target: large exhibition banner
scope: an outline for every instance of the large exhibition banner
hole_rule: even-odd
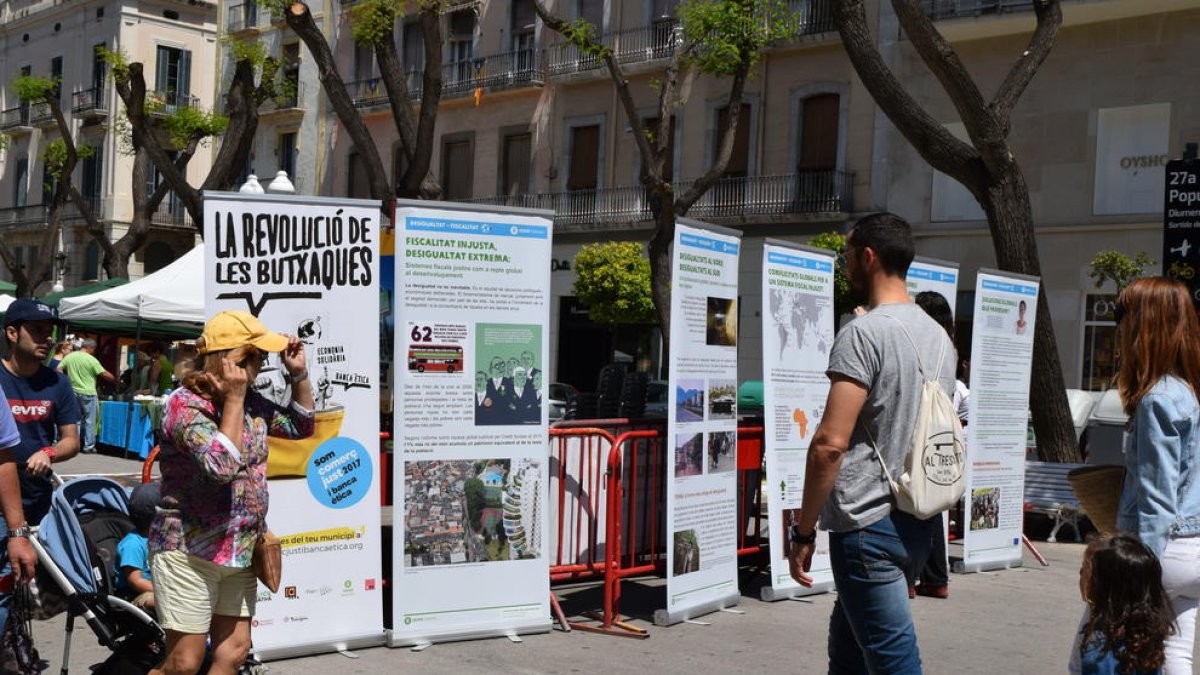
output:
[[[550,630],[547,512],[548,427],[546,361],[548,355],[552,213],[499,207],[480,209],[434,202],[400,202],[396,214],[395,434],[396,438],[392,647]]]
[[[830,385],[826,372],[834,335],[834,254],[829,251],[769,239],[764,244],[762,289],[764,408],[764,445],[770,529],[771,584],[761,589],[762,599],[770,601],[833,590],[827,532],[820,531],[811,571],[814,587],[805,589],[791,578],[787,557],[789,539],[786,533],[801,509],[808,449],[823,414]]]
[[[269,438],[268,474],[270,494],[268,525],[282,540],[284,557],[281,592],[273,595],[261,586],[252,633],[256,654],[273,658],[379,644],[383,641],[382,592],[382,542],[379,504],[378,249],[382,220],[378,201],[206,192],[204,202],[205,223],[206,313],[239,309],[258,316],[270,329],[298,336],[306,345],[309,375],[317,405],[315,435],[300,442]],[[289,405],[292,393],[277,355],[270,355],[253,386],[257,392],[282,405]]]
[[[929,291],[937,292],[943,296],[949,304],[952,315],[956,314],[956,305],[959,270],[957,263],[918,256],[911,264],[907,273],[906,282],[910,297],[915,298],[918,293]]]
[[[1020,565],[1029,388],[1039,282],[1038,278],[981,269],[977,278],[972,349],[969,408],[970,424],[966,427],[968,452],[963,559],[959,571],[972,572]]]
[[[745,525],[737,522],[737,376],[738,272],[740,232],[682,219],[676,225],[673,254],[670,337],[667,453],[671,469],[667,476],[667,608],[656,611],[655,624],[669,625],[737,604],[740,597],[737,580],[738,528]]]

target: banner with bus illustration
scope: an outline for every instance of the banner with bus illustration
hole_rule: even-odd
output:
[[[392,646],[545,631],[550,629],[547,539],[548,430],[546,365],[550,299],[551,213],[501,208],[474,209],[433,202],[398,202],[396,211],[395,268],[395,431],[396,439]]]

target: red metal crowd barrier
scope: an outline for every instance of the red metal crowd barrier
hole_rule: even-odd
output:
[[[647,637],[646,631],[623,621],[620,611],[621,581],[630,577],[662,573],[666,563],[665,506],[666,477],[669,471],[664,420],[611,419],[556,423],[551,429],[551,509],[556,522],[552,529],[554,557],[549,568],[552,582],[603,576],[603,611],[598,624],[571,623],[571,628],[627,637]],[[763,428],[741,427],[738,433],[738,474],[739,556],[758,555],[769,539],[761,534],[766,515],[761,491]]]

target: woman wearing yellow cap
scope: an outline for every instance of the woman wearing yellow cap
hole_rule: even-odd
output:
[[[232,675],[246,658],[250,645],[250,624],[255,608],[257,581],[250,567],[255,542],[264,530],[268,501],[266,473],[268,436],[295,439],[308,437],[314,432],[313,399],[303,344],[298,338],[270,332],[257,318],[244,312],[223,311],[209,320],[197,345],[199,354],[194,369],[165,403],[160,452],[163,504],[150,531],[152,583],[160,622],[167,634],[167,651],[162,671],[171,675],[197,672],[205,656],[207,637],[211,636],[212,674]],[[262,397],[250,388],[267,353],[277,352],[292,384],[292,405],[284,409]]]

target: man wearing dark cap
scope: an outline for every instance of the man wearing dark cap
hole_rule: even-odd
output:
[[[8,346],[8,355],[0,365],[0,383],[20,433],[21,441],[15,452],[16,461],[25,465],[19,473],[25,517],[30,523],[37,524],[48,511],[53,488],[49,478],[52,464],[65,461],[78,454],[80,411],[76,398],[66,377],[44,365],[54,344],[53,330],[60,322],[54,309],[35,300],[20,299],[13,302],[7,310],[4,322],[4,336]]]

